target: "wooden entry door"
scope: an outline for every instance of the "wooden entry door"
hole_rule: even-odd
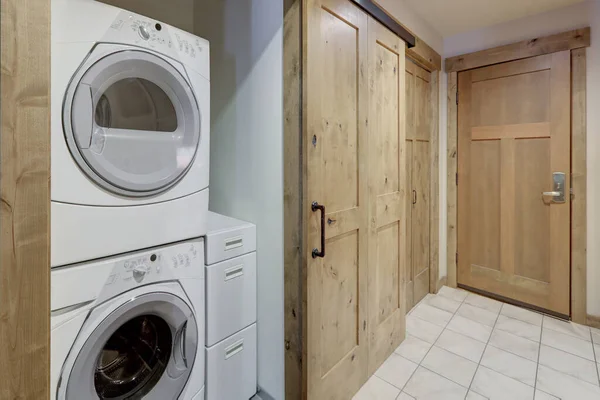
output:
[[[524,303],[568,317],[570,310],[570,80],[570,51],[565,51],[458,73],[458,284]],[[564,203],[553,202],[554,197],[541,193],[555,191],[553,173],[565,173]]]
[[[407,244],[406,268],[405,277],[407,312],[424,297],[429,293],[430,285],[430,189],[431,181],[430,167],[431,159],[431,115],[432,111],[431,96],[431,74],[408,59],[405,65],[406,93],[406,164],[407,195],[405,202],[406,206]]]
[[[304,142],[306,168],[304,212],[307,216],[307,268],[306,341],[307,399],[349,400],[368,378],[367,306],[367,274],[368,224],[367,161],[368,154],[367,127],[368,108],[367,15],[349,0],[308,0],[307,5],[307,67],[305,79],[305,99],[306,121]],[[322,225],[320,212],[310,209],[314,201],[325,207],[325,217]],[[313,258],[312,249],[325,252],[324,257]],[[324,231],[325,249],[320,239]]]

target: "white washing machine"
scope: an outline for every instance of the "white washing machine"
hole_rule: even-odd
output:
[[[135,399],[158,400],[204,400],[205,365],[204,239],[197,239],[168,246],[53,270],[51,279],[51,400]]]
[[[201,236],[206,233],[206,216],[208,211],[210,106],[209,45],[207,41],[166,24],[108,5],[90,0],[52,0],[51,172],[51,266],[55,267]]]

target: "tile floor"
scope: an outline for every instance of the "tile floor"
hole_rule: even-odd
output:
[[[405,340],[375,373],[356,395],[353,400],[396,400],[429,399],[451,400],[455,399],[562,400],[600,400],[600,330],[562,321],[521,308],[506,304],[458,289],[443,287],[437,295],[428,295],[406,316],[407,335]]]

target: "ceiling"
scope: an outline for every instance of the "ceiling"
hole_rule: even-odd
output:
[[[424,19],[444,37],[524,17],[541,13],[580,2],[584,0],[450,0],[404,0],[412,9]]]

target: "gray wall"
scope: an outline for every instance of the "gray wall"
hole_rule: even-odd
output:
[[[196,34],[209,40],[211,47],[211,149],[210,210],[253,222],[257,225],[258,292],[258,361],[259,387],[271,397],[278,400],[284,400],[283,252],[283,115],[282,56],[283,2],[271,0],[196,0],[194,7],[194,28]]]

